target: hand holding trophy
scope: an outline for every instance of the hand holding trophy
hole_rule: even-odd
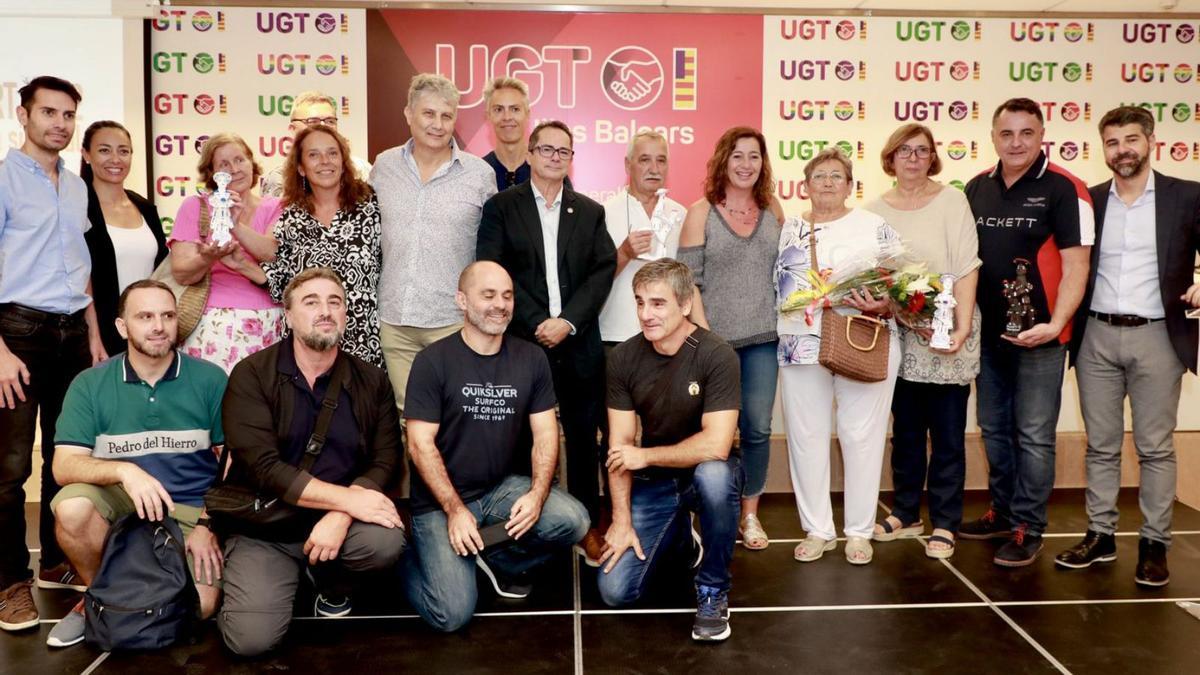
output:
[[[212,177],[218,188],[207,198],[211,210],[210,225],[210,243],[217,246],[224,246],[233,241],[232,231],[234,224],[231,213],[233,202],[232,196],[227,188],[232,179],[231,174],[224,172],[218,172]]]
[[[942,289],[934,300],[935,310],[932,322],[932,334],[929,345],[931,349],[940,350],[948,350],[952,348],[952,342],[950,336],[954,327],[954,309],[958,304],[953,295],[954,274],[942,274],[940,278]]]

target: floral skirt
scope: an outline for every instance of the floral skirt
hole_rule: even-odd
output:
[[[254,310],[222,308],[207,308],[198,325],[181,346],[185,354],[214,363],[230,373],[238,361],[281,340],[285,330],[284,312],[281,308]]]

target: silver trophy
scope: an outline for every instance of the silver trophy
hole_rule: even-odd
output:
[[[232,178],[230,174],[225,172],[218,172],[212,177],[218,188],[208,198],[208,203],[211,211],[210,222],[210,242],[218,246],[225,246],[233,240],[232,231],[234,224],[231,214],[231,209],[233,205],[232,196],[227,188]]]
[[[950,336],[954,326],[954,312],[957,302],[953,295],[953,285],[955,278],[952,274],[943,274],[940,278],[942,289],[934,300],[935,310],[932,322],[932,334],[929,344],[931,349],[946,350],[951,348],[952,344]]]
[[[637,259],[651,261],[666,257],[667,253],[667,243],[672,231],[680,222],[682,217],[679,212],[673,211],[667,214],[665,198],[668,189],[661,188],[656,191],[657,202],[650,218],[650,229],[653,234],[650,249],[645,253],[639,255]]]

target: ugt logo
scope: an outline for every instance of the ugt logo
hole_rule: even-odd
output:
[[[624,46],[613,51],[603,63],[601,74],[602,89],[607,100],[618,108],[631,111],[642,110],[653,104],[661,95],[664,83],[664,74],[662,65],[654,54],[639,46]]]
[[[922,42],[943,40],[943,31],[948,23],[944,21],[908,20],[896,22],[896,38],[901,41],[913,41]],[[981,40],[982,25],[978,20],[972,24],[964,20],[959,20],[950,25],[950,30],[946,33],[956,41],[965,41],[974,35],[975,41]]]

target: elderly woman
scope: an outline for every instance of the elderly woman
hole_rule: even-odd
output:
[[[281,302],[284,288],[295,275],[310,267],[332,268],[346,283],[347,322],[342,344],[346,351],[380,368],[384,367],[379,335],[379,322],[376,292],[382,261],[380,211],[372,188],[357,175],[347,141],[332,127],[317,123],[298,132],[283,169],[284,208],[274,232],[279,245],[274,261],[263,263],[262,267],[272,298]]]
[[[189,197],[181,204],[168,243],[171,247],[172,273],[178,283],[191,285],[199,282],[211,271],[210,293],[200,321],[182,344],[188,354],[215,363],[229,372],[239,360],[278,341],[284,330],[283,313],[267,292],[254,281],[262,275],[258,262],[274,258],[276,243],[270,232],[280,210],[280,201],[269,197],[261,198],[252,191],[261,174],[261,167],[254,159],[251,149],[241,137],[230,133],[219,133],[209,138],[203,146],[198,164],[199,183],[211,192],[217,189],[213,176],[220,172],[230,173],[232,179],[227,188],[233,195],[233,241],[221,247],[201,237],[200,226],[202,207],[206,218],[211,218],[211,208],[207,203],[208,195]]]
[[[85,235],[92,262],[92,290],[100,335],[107,353],[116,354],[126,350],[126,340],[119,335],[115,325],[117,301],[122,291],[131,283],[149,277],[168,253],[158,210],[150,201],[124,186],[132,165],[133,151],[131,137],[127,129],[118,122],[102,119],[88,126],[82,138],[82,162],[80,175],[88,186],[88,217],[92,227]]]
[[[769,540],[757,516],[759,498],[765,488],[770,450],[771,421],[777,380],[774,296],[771,277],[783,218],[782,208],[773,194],[773,182],[765,139],[759,131],[748,127],[734,127],[722,134],[708,163],[704,197],[689,208],[680,235],[678,258],[692,269],[698,290],[690,319],[726,340],[739,355],[741,382],[741,413],[739,417],[739,442],[745,474],[739,529],[744,547],[753,550],[766,548]]]
[[[780,313],[778,320],[779,345],[778,356],[793,487],[806,538],[795,547],[794,557],[801,562],[814,561],[837,546],[830,495],[830,447],[833,405],[837,404],[837,434],[844,465],[846,557],[851,564],[869,564],[873,554],[871,543],[889,412],[899,360],[899,346],[893,321],[887,319],[891,332],[886,380],[867,384],[837,375],[819,364],[822,316],[831,310],[843,314],[861,313],[882,317],[889,311],[886,299],[877,299],[864,289],[862,295],[854,291],[844,306],[814,310],[811,326],[803,313]],[[898,242],[898,235],[879,215],[845,205],[853,180],[851,161],[835,147],[820,152],[804,167],[805,183],[813,208],[798,218],[790,218],[783,224],[775,275],[780,303],[794,291],[812,288],[808,273],[815,258],[818,269],[844,270],[853,260],[875,255]]]
[[[931,130],[920,124],[905,124],[890,136],[881,154],[884,172],[896,178],[896,186],[865,207],[884,218],[900,235],[914,258],[927,262],[930,272],[954,275],[955,320],[949,350],[935,350],[929,346],[929,330],[901,330],[902,358],[893,401],[892,467],[894,490],[892,514],[875,527],[874,540],[885,541],[924,534],[919,508],[923,486],[928,485],[929,518],[934,529],[925,547],[928,557],[949,558],[954,552],[955,539],[962,517],[965,470],[965,431],[970,383],[980,371],[979,314],[974,304],[979,265],[977,234],[971,209],[963,193],[931,179],[942,169]],[[926,460],[927,435],[932,449]]]

